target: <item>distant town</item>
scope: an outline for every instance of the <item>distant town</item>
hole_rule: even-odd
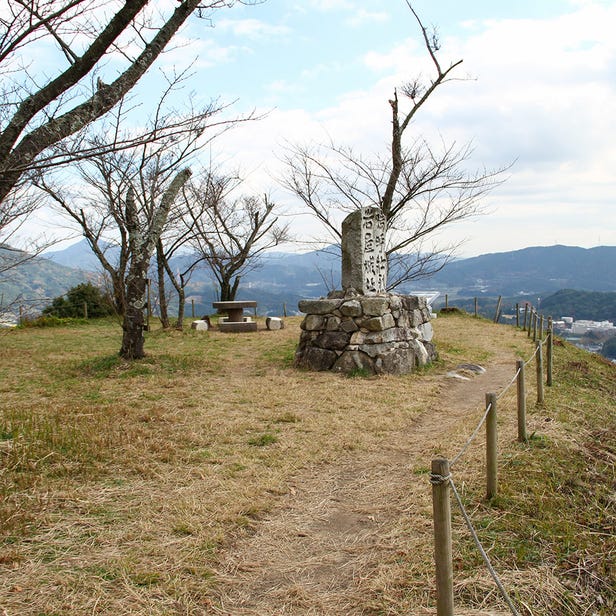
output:
[[[597,353],[601,351],[606,340],[616,336],[616,327],[613,322],[605,320],[601,321],[585,320],[576,320],[572,317],[565,316],[560,319],[553,322],[554,330],[556,334],[573,343],[589,351]]]

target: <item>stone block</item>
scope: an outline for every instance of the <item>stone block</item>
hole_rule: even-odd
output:
[[[394,294],[390,294],[389,297],[390,309],[393,311],[399,311],[402,307],[402,297],[399,295]]]
[[[371,357],[383,356],[392,350],[392,344],[383,343],[381,344],[366,344],[359,346],[360,350],[366,354]]]
[[[277,330],[284,329],[284,322],[281,318],[277,317],[267,317],[265,321],[266,327],[269,330]]]
[[[353,318],[343,318],[340,325],[340,329],[348,333],[352,333],[358,331],[360,327],[356,323]]]
[[[330,316],[326,318],[326,330],[329,331],[336,331],[340,328],[341,320],[339,317],[335,316]]]
[[[347,374],[352,372],[355,370],[364,370],[370,374],[374,374],[375,372],[374,362],[370,357],[360,351],[352,350],[344,352],[335,362],[332,368],[333,371],[340,372]]]
[[[322,315],[331,313],[339,307],[341,303],[341,299],[324,299],[308,300],[299,300],[298,307],[300,311],[307,314]]]
[[[351,336],[350,340],[350,344],[356,345],[360,345],[363,344],[366,336],[366,333],[361,331],[355,331]]]
[[[337,331],[329,331],[323,333],[316,338],[315,343],[320,348],[335,350],[342,350],[350,343],[350,335],[345,332]]]
[[[332,369],[334,362],[338,359],[338,355],[333,351],[316,347],[307,347],[301,352],[296,353],[295,361],[295,365],[300,368],[304,368],[315,371],[324,371]]]
[[[423,366],[427,365],[430,361],[430,357],[426,349],[422,343],[418,340],[413,340],[412,345],[415,356],[415,361],[417,366]]]
[[[414,370],[416,361],[415,358],[414,350],[410,348],[396,348],[380,357],[380,371],[386,374],[397,374],[397,375],[410,373]]]
[[[385,315],[377,317],[373,317],[362,322],[362,327],[370,331],[383,331],[383,330],[395,327],[395,322],[392,315],[389,313],[385,314]]]
[[[426,322],[421,324],[418,328],[420,335],[420,340],[430,342],[433,338],[434,333],[432,324],[430,322]]]
[[[373,344],[392,343],[404,339],[404,330],[394,327],[382,331],[370,332],[365,335],[363,342],[365,344]]]
[[[313,314],[308,314],[303,321],[300,327],[305,330],[312,331],[325,329],[325,321],[324,317],[319,315]]]
[[[359,301],[355,300],[346,300],[339,308],[342,315],[347,316],[354,317],[362,315],[362,305]]]
[[[361,303],[364,315],[375,316],[383,316],[388,311],[390,302],[388,297],[366,297],[362,299]]]
[[[419,308],[419,296],[401,296],[402,302],[404,309],[410,312],[414,310]]]
[[[205,320],[196,320],[191,323],[191,329],[193,329],[199,331],[205,331],[209,330],[210,326],[209,327],[209,322]]]

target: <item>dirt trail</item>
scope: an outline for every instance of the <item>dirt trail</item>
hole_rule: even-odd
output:
[[[269,516],[259,522],[254,533],[231,546],[223,556],[218,573],[218,615],[281,615],[285,614],[344,615],[390,613],[383,609],[392,586],[391,571],[405,571],[403,566],[395,567],[396,558],[401,561],[420,544],[432,540],[430,490],[426,471],[417,472],[418,467],[428,467],[436,451],[454,456],[470,432],[459,425],[465,419],[481,416],[483,391],[500,391],[511,382],[513,360],[510,352],[495,357],[486,365],[486,373],[464,380],[453,379],[443,374],[429,378],[437,379],[440,391],[431,408],[411,420],[404,430],[393,434],[376,454],[352,453],[343,461],[304,470],[288,487],[289,491]],[[414,607],[409,613],[420,614],[436,613]],[[476,615],[495,612],[471,612]],[[405,547],[400,551],[400,537]]]

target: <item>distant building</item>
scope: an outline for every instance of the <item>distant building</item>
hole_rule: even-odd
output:
[[[577,320],[579,321],[572,321],[570,328],[571,334],[581,336],[590,332],[607,333],[612,331],[616,332],[616,328],[612,322],[608,321]],[[565,318],[562,319],[566,324]]]

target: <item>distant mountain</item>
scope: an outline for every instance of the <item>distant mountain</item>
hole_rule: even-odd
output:
[[[436,289],[457,298],[523,297],[544,298],[563,289],[574,289],[582,291],[616,291],[616,247],[605,246],[588,249],[556,245],[549,247],[535,247],[509,252],[488,254],[451,262],[440,272],[432,277],[411,283],[400,291],[410,293],[416,290]],[[289,314],[296,312],[298,299],[326,295],[330,288],[340,288],[340,259],[335,247],[324,250],[302,253],[270,252],[261,259],[261,267],[245,274],[240,286],[240,298],[258,300],[260,313],[280,314],[285,304]],[[7,297],[21,292],[26,298],[31,295],[51,297],[62,294],[72,286],[92,277],[100,268],[85,240],[63,250],[45,254],[46,259],[36,259],[13,280],[9,289],[6,282],[0,281],[0,290]],[[212,312],[211,302],[216,300],[216,289],[207,270],[203,267],[193,275],[188,288],[188,312],[194,300],[196,314]],[[186,255],[176,259],[172,266],[180,268],[190,257]]]
[[[84,282],[91,281],[96,281],[97,277],[93,272],[86,272],[70,267],[64,266],[42,257],[36,257],[26,260],[17,267],[6,269],[0,276],[0,313],[7,306],[13,305],[16,312],[21,304],[25,310],[39,310],[48,303],[50,299],[63,294],[70,288]],[[0,246],[0,261],[3,265],[3,269],[8,265],[17,261],[23,261],[27,254]]]
[[[489,296],[525,294],[532,295],[552,293],[565,288],[592,291],[616,291],[616,247],[602,246],[588,249],[556,245],[548,247],[535,247],[509,252],[487,254],[472,258],[451,262],[441,272],[421,283],[432,284],[442,288],[458,289],[458,295],[469,297],[483,294]]]
[[[88,271],[97,272],[101,269],[99,261],[90,247],[86,239],[82,240],[63,249],[55,251],[45,252],[44,257],[56,263],[68,267]],[[109,257],[110,261],[113,261],[115,255],[119,254],[119,249],[109,246],[107,250],[111,253]]]

